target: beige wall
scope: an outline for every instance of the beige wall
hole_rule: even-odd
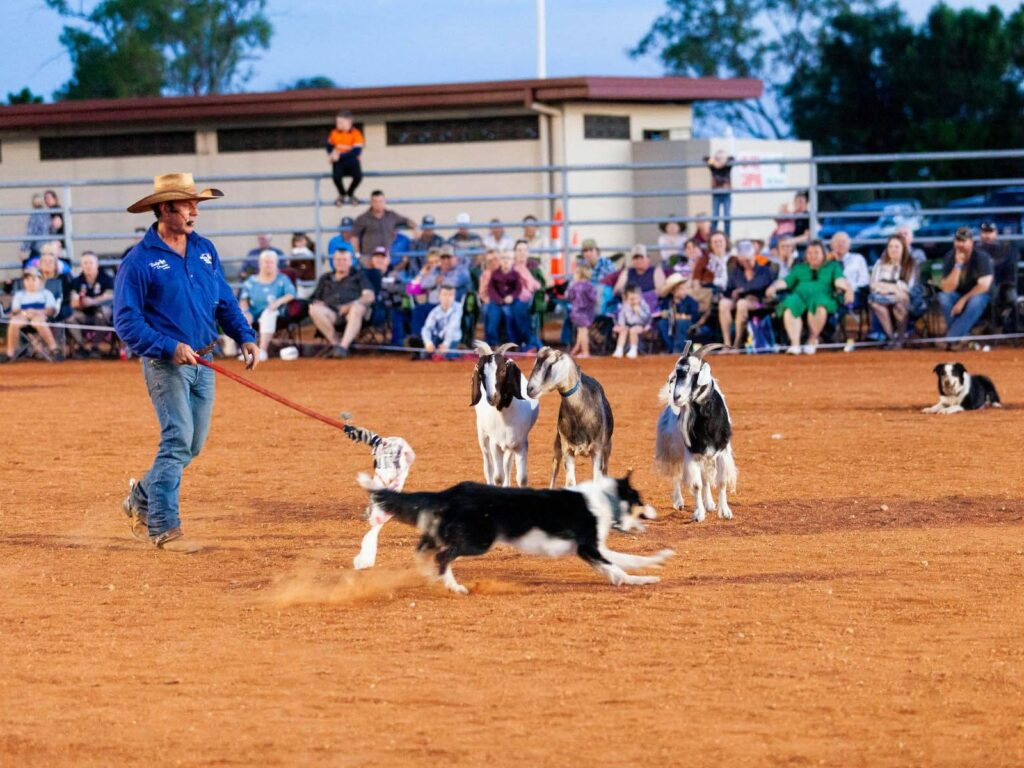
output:
[[[53,180],[109,180],[143,178],[170,171],[192,171],[200,184],[218,185],[227,194],[224,203],[204,203],[199,226],[200,232],[243,231],[245,235],[216,235],[217,246],[224,257],[242,255],[255,245],[255,231],[283,230],[274,236],[274,244],[287,250],[290,231],[314,232],[313,182],[309,179],[282,181],[247,182],[217,181],[222,176],[264,174],[328,174],[330,169],[325,153],[316,149],[221,154],[217,151],[216,126],[160,125],[161,130],[196,129],[198,154],[188,155],[41,161],[36,135],[0,135],[3,155],[0,170],[4,181],[39,181],[28,188],[0,189],[0,210],[28,208],[32,192],[53,185],[64,198],[65,192]],[[365,169],[387,171],[461,167],[479,168],[541,165],[549,162],[577,164],[626,163],[633,159],[633,142],[641,141],[644,129],[660,129],[688,135],[692,118],[690,105],[599,104],[583,103],[554,106],[555,115],[539,114],[540,140],[397,146],[386,145],[385,125],[388,119],[423,119],[467,116],[466,112],[425,112],[361,116],[368,144],[363,156]],[[461,203],[402,203],[408,198],[539,194],[560,189],[559,177],[538,173],[366,178],[358,192],[365,199],[374,188],[384,189],[397,210],[418,220],[425,212],[435,215],[439,222],[453,222],[457,213],[467,211],[475,222],[485,222],[494,217],[517,222],[530,212],[543,220],[558,206],[541,200]],[[82,212],[74,217],[75,252],[90,249],[118,255],[130,241],[134,226],[149,226],[151,215],[128,215],[123,208],[148,192],[148,184],[129,184],[71,187],[74,208],[112,208],[113,212]],[[618,192],[632,190],[633,177],[629,171],[573,172],[569,183],[572,192]],[[571,217],[586,219],[632,218],[635,206],[629,197],[574,201],[570,206]],[[584,140],[584,114],[630,115],[632,140]],[[635,240],[631,225],[573,227],[577,240],[593,236],[609,246],[627,247]],[[328,177],[320,182],[324,247],[342,215],[356,215],[366,207],[337,209],[331,204],[336,194]],[[0,216],[0,235],[17,236],[24,232],[26,215]],[[0,243],[0,263],[16,262],[18,243]],[[244,209],[229,206],[291,201],[296,206]],[[98,240],[85,240],[89,235],[102,235]]]
[[[811,155],[811,142],[720,138],[683,141],[648,142],[635,145],[634,158],[639,162],[701,162],[702,158],[720,148],[741,159],[758,157],[766,160],[760,168],[762,183],[773,184],[781,182],[783,187],[807,187],[810,179],[810,168],[807,164],[773,162],[774,158],[805,158]],[[757,237],[766,239],[776,225],[773,218],[781,205],[791,201],[793,193],[788,191],[748,194],[734,193],[732,197],[732,212],[734,216],[763,214],[765,218],[733,222],[732,240]],[[636,190],[705,189],[710,188],[710,173],[702,166],[680,170],[637,171],[633,174]],[[665,218],[671,215],[695,216],[712,211],[710,194],[677,197],[637,198],[636,217]],[[637,225],[643,241],[650,244],[656,243],[659,231],[656,225]],[[739,188],[743,182],[743,169],[733,168],[733,186]],[[695,228],[691,222],[686,229],[692,234]],[[756,174],[752,173],[749,182],[753,184]],[[757,167],[748,167],[749,171],[758,171]]]

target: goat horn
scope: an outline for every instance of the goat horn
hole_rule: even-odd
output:
[[[684,348],[681,353],[680,360],[685,359],[689,354],[693,344],[692,340],[687,340],[685,344]]]
[[[493,350],[491,348],[487,343],[483,341],[478,340],[474,342],[474,348],[479,356],[483,357],[484,356],[494,354]]]
[[[706,354],[717,350],[724,347],[724,344],[718,343],[714,343],[712,344],[703,345],[696,351],[695,356],[702,361]]]
[[[517,348],[517,344],[513,343],[506,343],[499,346],[494,352],[496,354],[503,354],[507,351]]]

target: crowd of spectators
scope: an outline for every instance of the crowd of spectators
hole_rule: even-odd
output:
[[[680,351],[688,340],[720,341],[727,351],[781,349],[790,354],[813,354],[824,340],[853,339],[852,325],[867,326],[867,337],[901,348],[914,331],[914,322],[935,305],[944,316],[948,335],[960,344],[1002,292],[1015,291],[1017,249],[999,238],[994,224],[983,225],[979,239],[968,229],[959,230],[937,281],[923,273],[924,254],[913,246],[913,232],[905,227],[889,239],[874,265],[855,250],[846,232],[836,232],[827,244],[810,238],[806,194],[799,192],[781,212],[765,240],[728,238],[729,201],[717,198],[714,219],[703,214],[692,226],[672,215],[662,222],[656,244],[605,256],[594,238],[585,238],[561,274],[551,274],[550,243],[531,214],[511,233],[499,218],[475,226],[469,212],[458,213],[450,238],[440,235],[436,218],[427,213],[418,222],[389,207],[383,190],[374,190],[363,213],[344,217],[322,255],[306,233],[293,233],[288,253],[274,246],[272,234],[262,232],[241,261],[238,292],[242,309],[259,334],[261,358],[268,358],[278,332],[309,320],[330,356],[344,358],[368,326],[384,334],[378,342],[419,350],[414,357],[450,358],[457,345],[468,347],[479,334],[493,347],[507,340],[528,351],[541,345],[545,317],[563,314],[562,342],[581,358],[605,351],[629,359],[651,350]],[[34,196],[22,247],[23,275],[7,287],[6,361],[26,348],[52,360],[62,360],[68,350],[81,359],[118,353],[114,334],[97,330],[110,326],[114,279],[95,254],[85,251],[74,268],[63,252],[63,212],[54,192]],[[707,160],[714,184],[734,160],[717,152]],[[353,183],[339,197],[351,204],[358,178]],[[728,186],[714,186],[716,197],[730,194]],[[789,342],[776,348],[776,335]],[[147,230],[135,232],[136,244]]]

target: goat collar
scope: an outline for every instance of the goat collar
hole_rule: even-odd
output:
[[[562,398],[567,398],[573,395],[580,388],[581,382],[581,378],[577,380],[576,384],[567,391],[564,392],[559,389],[559,393]]]

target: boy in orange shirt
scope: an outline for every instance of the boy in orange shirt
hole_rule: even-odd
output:
[[[352,112],[342,111],[336,115],[336,127],[331,132],[327,141],[326,150],[329,154],[332,165],[332,176],[339,194],[334,205],[339,206],[345,204],[358,204],[362,202],[353,194],[363,177],[359,157],[364,145],[364,138],[362,132],[354,126]],[[346,192],[344,181],[346,175],[352,179]]]

